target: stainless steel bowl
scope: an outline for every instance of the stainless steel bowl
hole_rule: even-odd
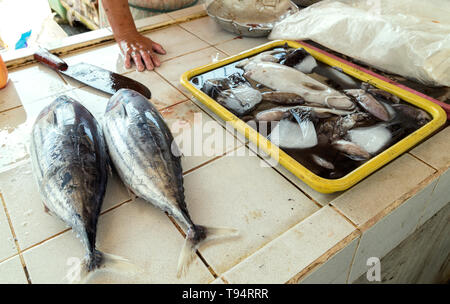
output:
[[[214,1],[207,6],[206,10],[209,16],[224,29],[229,32],[239,35],[247,37],[264,37],[269,35],[272,29],[275,22],[282,20],[279,16],[274,18],[273,22],[269,23],[261,24],[241,23],[234,20],[225,17],[225,12],[221,6],[219,1]],[[283,19],[299,11],[298,7],[292,2],[290,2],[290,5],[286,11],[283,15]]]

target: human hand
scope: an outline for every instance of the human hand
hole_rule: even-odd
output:
[[[133,60],[135,64],[138,71],[140,72],[146,70],[152,70],[156,67],[159,67],[161,63],[158,57],[155,53],[160,54],[166,54],[166,52],[161,45],[142,35],[137,32],[131,34],[121,35],[121,37],[115,37],[121,51],[125,58],[124,64],[127,69],[131,68],[131,61]]]

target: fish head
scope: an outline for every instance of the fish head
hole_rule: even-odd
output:
[[[114,113],[124,116],[129,115],[133,113],[138,113],[143,112],[150,107],[154,110],[152,105],[145,96],[133,90],[129,89],[121,89],[112,96],[108,102],[105,112],[106,115],[110,115]]]

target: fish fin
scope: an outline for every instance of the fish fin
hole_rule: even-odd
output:
[[[238,230],[233,228],[219,227],[209,227],[197,225],[188,230],[187,236],[179,257],[177,269],[177,276],[178,278],[182,276],[186,273],[188,267],[193,260],[197,249],[204,244],[215,240],[229,238],[233,237],[237,237],[239,234]]]
[[[129,275],[134,275],[142,272],[142,270],[132,263],[126,259],[119,256],[114,255],[106,253],[100,251],[95,249],[93,256],[91,259],[85,258],[82,263],[78,264],[78,271],[75,273],[78,275],[66,275],[66,280],[73,284],[82,284],[86,283],[91,279],[93,275],[99,272],[105,271],[112,272]]]
[[[58,121],[57,120],[56,114],[52,109],[47,115],[46,119],[49,124],[56,125]]]

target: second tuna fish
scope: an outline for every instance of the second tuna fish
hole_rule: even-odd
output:
[[[178,262],[177,275],[179,276],[186,271],[187,267],[193,258],[198,247],[208,241],[222,237],[237,236],[237,230],[228,228],[214,228],[197,225],[192,222],[185,201],[182,170],[180,156],[173,153],[171,148],[175,144],[172,134],[157,109],[142,95],[134,91],[126,89],[121,89],[109,100],[104,119],[104,133],[110,156],[123,182],[138,196],[157,207],[166,212],[187,228],[185,243]]]

